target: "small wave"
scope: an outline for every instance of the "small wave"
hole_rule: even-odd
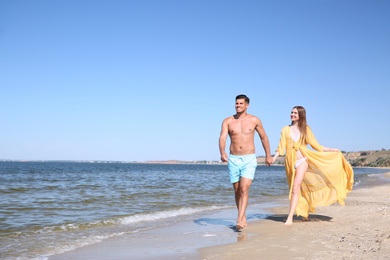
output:
[[[203,235],[203,237],[214,237],[218,235],[216,234],[207,234]]]
[[[75,249],[99,243],[107,239],[123,235],[125,233],[121,232],[116,232],[118,233],[114,233],[105,235],[91,235],[91,236],[79,239],[76,239],[60,246],[58,245],[43,256],[39,256],[41,257],[45,257],[64,253],[75,250]]]
[[[175,218],[182,217],[195,214],[197,213],[228,208],[230,206],[210,206],[208,207],[204,207],[194,208],[186,207],[173,210],[159,211],[148,213],[139,213],[131,216],[119,217],[110,218],[102,220],[98,220],[86,223],[70,223],[58,225],[41,227],[35,227],[28,230],[20,231],[15,232],[10,234],[9,233],[10,237],[27,237],[34,234],[39,235],[49,234],[54,233],[64,233],[82,231],[112,226],[139,224],[145,222],[149,222],[167,219],[171,218]],[[134,233],[136,230],[133,230]]]
[[[10,234],[9,249],[5,244],[1,248],[9,256],[15,254],[20,255],[14,259],[22,260],[26,259],[43,260],[50,256],[71,251],[81,247],[98,243],[110,238],[121,236],[126,234],[139,232],[139,231],[175,222],[182,217],[191,216],[198,213],[229,208],[232,206],[210,206],[195,208],[185,207],[176,209],[147,213],[140,213],[132,216],[118,217],[81,224],[74,223],[30,229],[23,232],[17,232]],[[147,223],[154,222],[154,224]]]
[[[102,234],[97,234],[95,232],[92,234],[85,233],[73,234],[48,234],[36,236],[28,236],[18,240],[9,241],[11,248],[4,246],[0,246],[1,251],[5,254],[4,260],[46,260],[50,256],[60,254],[74,250],[78,248],[99,243],[107,239],[123,235],[125,232],[117,232]],[[31,243],[33,239],[35,242]],[[57,241],[54,244],[53,241]]]
[[[152,221],[170,218],[183,216],[190,215],[202,212],[222,209],[229,208],[229,206],[209,206],[211,207],[206,207],[192,208],[186,207],[175,210],[169,210],[143,214],[138,214],[131,216],[125,217],[120,219],[121,224],[126,225],[136,223]]]
[[[369,177],[375,177],[382,176],[382,174],[375,173],[371,173],[366,175]]]
[[[113,224],[126,225],[137,224],[143,222],[148,222],[165,219],[174,218],[191,215],[203,212],[223,209],[230,208],[230,206],[211,206],[209,207],[205,207],[193,208],[187,207],[181,208],[174,210],[170,210],[148,213],[143,214],[143,213],[125,217],[121,217],[117,219],[107,219],[102,221],[98,221],[92,222],[87,225],[91,226]],[[128,232],[116,232],[103,235],[92,235],[88,237],[81,239],[77,239],[66,245],[62,245],[46,255],[47,256],[58,254],[70,251],[83,246],[95,244],[100,242],[106,239],[126,234]],[[70,225],[62,226],[63,229],[75,229],[77,225]],[[140,230],[134,230],[131,232],[137,232]]]

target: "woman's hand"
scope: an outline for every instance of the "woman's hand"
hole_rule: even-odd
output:
[[[323,147],[323,151],[326,152],[341,152],[339,149],[335,148],[331,148]]]

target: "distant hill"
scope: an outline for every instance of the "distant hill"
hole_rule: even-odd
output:
[[[384,150],[372,151],[349,152],[342,152],[347,161],[354,167],[390,167],[390,150]],[[280,156],[276,159],[275,165],[284,165],[284,157]],[[258,164],[264,164],[265,159],[264,155],[260,157],[257,157]]]
[[[370,151],[352,152],[344,153],[345,158],[349,161],[352,166],[357,167],[390,167],[390,150],[386,150],[382,149],[384,150],[374,151]]]

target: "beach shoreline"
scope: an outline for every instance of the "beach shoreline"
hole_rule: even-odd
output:
[[[78,260],[102,260],[113,259],[117,260],[121,259],[154,260],[170,260],[174,259],[197,260],[199,259],[198,249],[217,245],[233,243],[246,240],[255,235],[242,232],[238,232],[235,228],[236,207],[231,207],[226,209],[218,210],[211,212],[201,213],[191,219],[183,221],[170,225],[116,237],[104,240],[99,243],[78,248],[74,250],[59,254],[53,255],[48,257],[49,260],[65,260],[69,259]],[[273,213],[267,209],[278,207],[287,203],[283,198],[278,197],[273,200],[265,201],[250,206],[247,211],[248,223],[251,223],[259,219],[264,219]]]
[[[167,259],[204,260],[227,259],[284,259],[288,258],[303,259],[386,259],[390,254],[390,229],[388,224],[390,220],[390,197],[385,195],[390,193],[390,172],[386,172],[369,185],[362,184],[350,192],[347,197],[345,207],[337,204],[326,207],[318,207],[315,214],[310,214],[310,222],[302,222],[299,217],[290,228],[282,225],[287,216],[288,208],[288,202],[286,198],[278,197],[264,203],[260,206],[250,205],[248,209],[249,226],[239,233],[233,228],[236,214],[236,208],[221,210],[196,217],[192,220],[180,222],[169,226],[116,238],[105,240],[97,244],[79,248],[65,253],[49,256],[48,260],[83,259],[137,259],[148,260]],[[384,177],[388,182],[383,182]]]

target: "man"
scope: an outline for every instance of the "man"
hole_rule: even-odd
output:
[[[249,189],[253,179],[257,165],[257,161],[255,153],[254,136],[256,131],[259,135],[266,154],[265,164],[270,166],[273,160],[270,153],[270,148],[269,141],[261,122],[259,118],[246,113],[249,106],[249,98],[245,95],[238,95],[236,98],[236,103],[235,107],[236,111],[235,115],[227,118],[223,121],[221,133],[219,140],[219,147],[221,155],[221,160],[228,163],[229,174],[230,180],[233,185],[235,194],[235,199],[238,210],[238,216],[236,225],[237,229],[242,229],[247,226],[247,222],[245,214],[248,202],[248,197]],[[229,157],[225,152],[226,139],[229,134],[231,141]]]

